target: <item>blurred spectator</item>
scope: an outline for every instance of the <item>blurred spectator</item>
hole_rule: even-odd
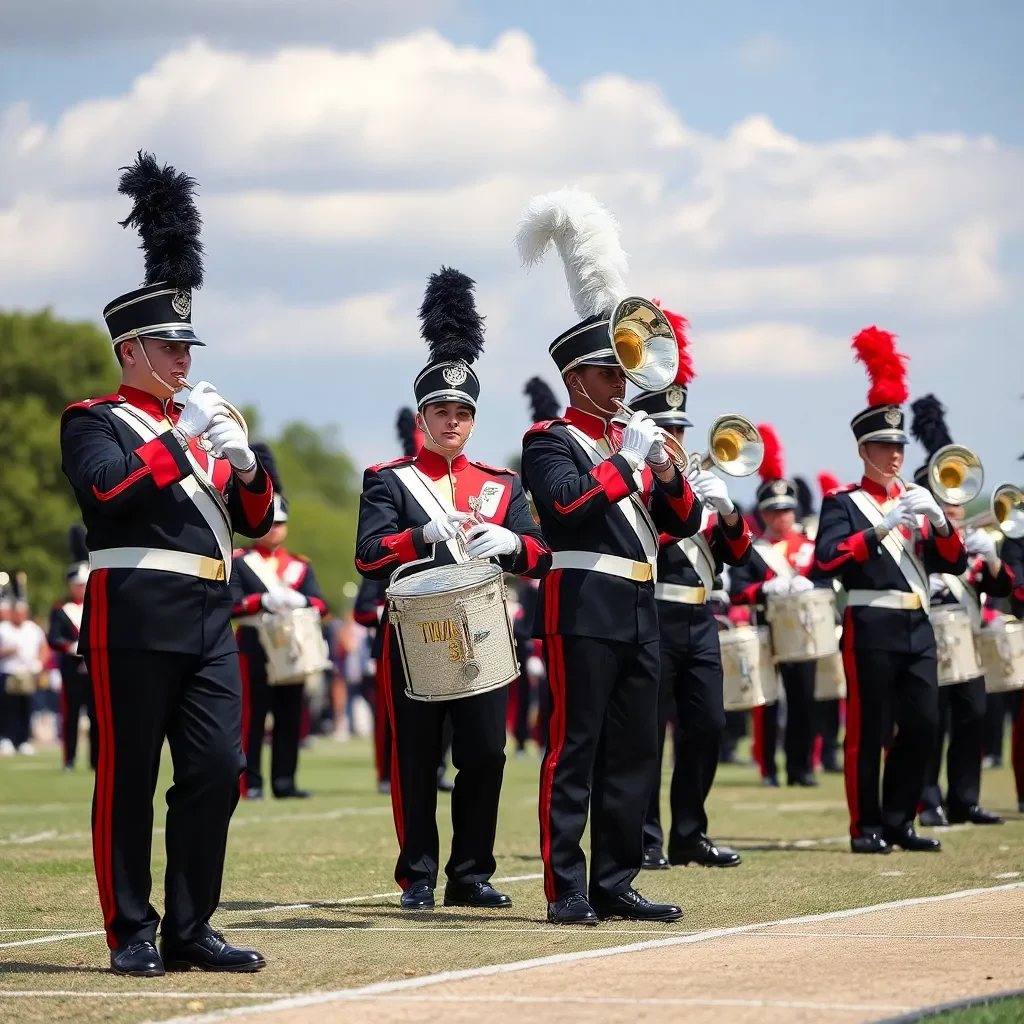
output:
[[[18,600],[11,610],[9,619],[0,620],[0,680],[3,692],[0,696],[0,755],[9,755],[15,752],[28,755],[36,753],[31,741],[31,720],[33,697],[38,687],[39,678],[51,654],[42,628],[30,618],[28,603]]]

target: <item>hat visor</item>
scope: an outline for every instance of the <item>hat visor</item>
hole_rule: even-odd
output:
[[[910,439],[904,431],[897,429],[888,429],[884,430],[872,431],[857,437],[858,443],[874,442],[899,444],[904,445],[909,444]]]
[[[565,368],[560,371],[563,375],[573,370],[583,366],[593,366],[618,367],[620,365],[612,350],[609,349],[598,352],[587,354],[571,361]]]
[[[151,338],[159,340],[175,342],[204,347],[205,343],[200,340],[189,325],[182,325],[182,327],[158,329],[151,331],[141,331],[139,336],[145,339]]]
[[[418,408],[422,410],[431,405],[440,404],[450,402],[456,402],[472,409],[475,413],[477,408],[476,401],[467,393],[455,390],[430,393],[420,404]]]
[[[778,497],[772,497],[758,503],[758,510],[794,510],[798,507],[795,499],[787,496],[780,496]]]
[[[651,413],[651,417],[659,426],[688,428],[693,426],[692,422],[683,414],[676,412]]]

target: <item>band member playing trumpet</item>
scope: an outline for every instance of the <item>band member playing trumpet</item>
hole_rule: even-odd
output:
[[[614,421],[625,393],[624,363],[666,367],[658,386],[667,387],[676,373],[678,354],[670,326],[656,306],[633,298],[628,303],[648,325],[649,340],[636,320],[628,327],[611,326],[612,314],[625,294],[626,263],[614,219],[593,197],[572,188],[532,199],[521,218],[516,243],[525,264],[537,262],[553,241],[560,254],[579,321],[548,347],[569,392],[570,405],[563,418],[535,425],[524,437],[522,472],[553,554],[552,571],[543,581],[534,632],[544,640],[552,713],[549,741],[541,772],[540,805],[541,841],[549,922],[587,925],[611,916],[668,922],[683,915],[680,906],[647,902],[632,886],[643,862],[643,824],[657,761],[656,731],[660,674],[659,633],[654,589],[660,533],[691,538],[700,529],[701,503],[666,451],[666,436],[643,410],[631,414],[625,426]],[[590,880],[581,844],[589,813],[591,821]]]
[[[208,925],[219,899],[229,821],[238,800],[241,768],[241,676],[231,621],[231,533],[262,537],[272,524],[272,484],[214,386],[197,384],[182,407],[173,400],[191,365],[193,346],[202,346],[191,324],[191,297],[202,281],[202,249],[192,179],[142,154],[121,178],[120,190],[135,202],[126,224],[139,228],[146,257],[146,285],[111,301],[103,312],[123,374],[119,392],[67,408],[61,423],[62,466],[78,499],[87,533],[91,564],[78,649],[88,660],[101,733],[93,810],[94,860],[113,972],[138,976],[162,975],[166,969],[256,971],[266,965],[260,953],[231,947]],[[160,751],[166,736],[174,765],[174,784],[167,794],[165,903],[160,954],[153,945],[160,917],[149,902],[153,805]],[[203,434],[220,458],[212,458],[199,442]]]
[[[750,556],[750,533],[729,497],[726,482],[710,471],[696,470],[688,479],[697,497],[708,510],[702,532],[681,540],[664,532],[661,536],[655,592],[660,635],[661,663],[658,726],[658,760],[644,828],[644,868],[651,869],[694,863],[710,867],[738,866],[741,857],[731,849],[718,847],[707,837],[708,822],[705,803],[715,777],[725,725],[722,667],[717,622],[711,604],[714,582],[724,565],[743,566]],[[679,344],[679,367],[674,382],[662,390],[642,393],[631,400],[631,408],[644,412],[682,444],[686,428],[693,425],[685,413],[689,384],[694,375],[687,345],[687,321],[679,314],[664,309]],[[671,822],[666,860],[660,813],[661,773],[666,726],[672,719],[674,762],[670,792]]]
[[[463,452],[474,427],[480,384],[472,365],[483,347],[483,322],[474,305],[471,280],[456,270],[444,268],[429,280],[420,315],[431,359],[416,378],[417,424],[425,439],[417,455],[369,468],[364,475],[356,549],[356,567],[364,577],[386,580],[402,565],[419,561],[437,566],[462,560],[458,534],[463,533],[469,557],[496,560],[505,571],[518,574],[544,574],[550,558],[516,473],[469,461]],[[385,613],[379,679],[393,730],[391,793],[400,851],[394,875],[402,888],[401,907],[410,910],[433,909],[439,862],[439,841],[436,822],[437,766],[441,758],[443,720],[449,715],[453,726],[452,760],[457,772],[451,799],[453,834],[444,905],[500,909],[512,901],[489,884],[495,868],[493,849],[505,755],[507,687],[451,700],[423,702],[408,698],[398,641]]]
[[[986,703],[985,677],[982,673],[964,682],[938,687],[939,726],[928,763],[920,816],[922,826],[943,826],[951,823],[1000,824],[1003,818],[979,806]],[[964,505],[941,504],[946,517],[964,538],[969,567],[963,577],[937,573],[930,576],[932,606],[950,605],[962,607],[970,617],[973,631],[978,631],[982,622],[982,594],[1004,598],[1012,594],[1014,579],[999,557],[994,540],[983,530],[963,531]],[[910,432],[925,447],[930,460],[940,449],[953,443],[945,422],[945,408],[931,393],[913,402]],[[948,735],[946,800],[943,802],[939,781],[943,747]],[[914,480],[920,487],[931,487],[928,463],[916,470]]]
[[[264,613],[275,614],[312,606],[322,617],[328,611],[309,560],[289,553],[284,546],[288,531],[288,508],[270,447],[257,443],[252,446],[271,479],[274,492],[274,512],[272,529],[253,546],[235,550],[232,583],[235,616],[241,620],[237,633],[243,683],[242,743],[247,765],[242,777],[242,795],[248,799],[261,799],[264,791],[261,758],[268,710],[273,714],[271,757],[271,788],[275,798],[307,798],[310,794],[296,786],[304,681],[274,685],[268,680],[267,655],[252,617]]]
[[[763,617],[767,598],[801,593],[813,589],[814,583],[807,577],[813,568],[814,544],[803,532],[796,530],[797,489],[795,483],[785,477],[782,446],[771,424],[761,424],[757,427],[765,443],[765,454],[759,470],[762,482],[757,492],[757,511],[764,525],[764,533],[754,541],[752,554],[747,564],[730,574],[732,603],[756,606]],[[781,663],[778,667],[786,697],[785,751],[788,786],[817,786],[813,770],[815,661]],[[755,757],[759,762],[764,785],[778,786],[776,759],[778,703],[756,707],[753,712]]]
[[[854,337],[853,348],[870,376],[869,406],[851,421],[864,469],[863,481],[830,492],[823,501],[815,550],[815,571],[841,580],[849,598],[844,613],[842,648],[848,691],[844,768],[853,853],[888,853],[894,844],[911,851],[939,850],[939,841],[917,835],[913,826],[938,723],[938,692],[935,636],[928,616],[929,572],[963,573],[968,562],[960,538],[929,491],[917,485],[904,490],[899,481],[907,442],[902,405],[907,399],[906,358],[896,350],[894,336],[871,326]],[[921,560],[915,555],[912,532],[924,517],[930,525]],[[882,746],[887,746],[881,800],[879,793]]]

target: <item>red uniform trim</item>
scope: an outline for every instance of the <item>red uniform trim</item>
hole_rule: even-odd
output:
[[[154,482],[158,488],[163,488],[181,479],[184,475],[166,444],[171,443],[178,444],[173,438],[168,442],[165,435],[161,435],[135,449],[135,453],[149,469],[152,474]]]
[[[232,615],[245,615],[254,614],[260,610],[262,593],[253,593],[245,596],[233,607]]]
[[[80,408],[84,409],[88,409],[100,404],[121,402],[125,400],[120,394],[115,393],[110,395],[89,399],[74,403],[65,408],[65,414],[71,410]]]
[[[602,486],[599,484],[584,494],[575,501],[566,506],[562,506],[556,500],[554,503],[555,510],[561,514],[568,514],[574,511],[603,490]]]
[[[850,819],[850,836],[858,836],[857,824],[860,818],[858,769],[861,732],[861,711],[860,684],[857,672],[856,656],[854,646],[854,630],[851,610],[847,608],[844,615],[844,625],[842,641],[842,656],[848,687],[844,752],[844,779]]]
[[[752,708],[752,742],[751,757],[759,767],[760,775],[763,779],[766,775],[764,751],[764,705]]]
[[[256,527],[261,523],[273,502],[273,490],[269,475],[264,472],[264,487],[262,492],[253,491],[239,480],[239,493],[242,509],[249,526]]]
[[[543,543],[532,536],[528,535],[522,535],[521,539],[526,557],[526,572],[532,571],[536,567],[543,556],[549,553],[547,548]]]
[[[102,492],[93,484],[93,491],[96,498],[100,501],[106,501],[112,499],[143,478],[151,474],[151,470],[149,467],[144,465],[126,477],[110,491]]]
[[[315,597],[307,597],[308,604],[317,610],[321,617],[325,616],[327,613],[327,605],[321,598]]]
[[[415,561],[418,557],[413,539],[413,530],[410,528],[399,534],[383,538],[380,544],[394,552],[399,561],[403,563]],[[375,563],[379,565],[384,563]]]
[[[402,797],[401,774],[399,761],[390,660],[391,623],[385,629],[381,658],[379,665],[379,680],[378,687],[382,692],[391,728],[392,737],[391,762],[391,797],[396,834],[400,849],[404,848],[404,814]],[[395,878],[404,892],[408,886],[408,878],[399,875],[396,867]]]
[[[694,494],[687,480],[681,477],[682,493],[680,497],[674,497],[670,495],[663,489],[662,494],[676,514],[681,519],[685,520],[690,515],[694,500]]]
[[[410,463],[416,460],[416,456],[404,456],[390,461],[372,466],[368,468],[368,472],[377,472],[381,470]]]
[[[590,473],[607,495],[609,502],[616,502],[628,496],[635,488],[633,478],[626,479],[618,465],[609,458],[599,464]]]
[[[566,418],[558,418],[553,420],[539,421],[535,424],[524,434],[524,439],[533,433],[545,431],[557,424],[565,424],[569,422]]]
[[[846,562],[852,557],[859,562],[866,562],[870,557],[870,551],[867,541],[867,533],[873,531],[872,527],[867,531],[861,531],[852,535],[838,545],[836,549],[842,553],[835,559],[829,562],[817,560],[818,569],[829,572]]]
[[[730,537],[723,527],[722,532],[729,546],[731,552],[734,557],[738,559],[742,558],[752,544],[750,532],[745,523],[743,523],[744,528],[742,534],[737,538]]]
[[[372,627],[378,625],[378,616],[376,608],[372,611],[353,613],[354,622],[364,626]]]
[[[953,529],[948,537],[941,536],[937,531],[933,531],[937,554],[948,562],[953,563],[958,561],[963,548],[961,539],[957,530]]]

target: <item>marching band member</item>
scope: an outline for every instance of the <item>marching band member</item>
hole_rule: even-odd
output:
[[[263,799],[261,760],[268,710],[273,714],[270,786],[275,798],[308,798],[310,793],[296,786],[304,682],[270,685],[267,670],[267,656],[252,618],[264,611],[273,614],[299,608],[314,607],[322,618],[328,611],[309,560],[289,553],[284,546],[288,532],[288,506],[269,446],[258,443],[252,445],[271,481],[273,489],[273,523],[268,533],[253,545],[233,551],[232,591],[234,603],[233,614],[240,620],[236,635],[239,649],[243,691],[241,738],[246,761],[241,792],[246,799]]]
[[[86,709],[89,720],[89,742],[90,764],[95,771],[98,757],[98,733],[91,684],[85,659],[78,651],[83,605],[89,571],[88,549],[85,545],[85,529],[75,524],[69,531],[69,545],[74,560],[65,574],[68,590],[67,599],[55,604],[51,611],[47,640],[51,649],[59,654],[61,681],[61,709],[63,766],[65,771],[73,771],[76,759],[79,721],[82,708]]]
[[[724,565],[743,566],[750,557],[750,532],[730,499],[725,481],[710,471],[698,470],[688,479],[698,499],[714,512],[699,533],[681,540],[665,532],[661,536],[655,592],[660,636],[661,660],[658,725],[658,759],[644,829],[644,868],[651,869],[694,863],[710,867],[737,866],[741,860],[736,851],[717,847],[707,836],[708,821],[705,804],[716,774],[725,721],[721,656],[717,623],[711,601],[716,578]],[[645,412],[662,428],[682,443],[686,428],[693,425],[686,415],[687,388],[694,375],[687,347],[687,321],[681,315],[665,310],[676,336],[680,352],[679,369],[674,383],[661,391],[642,393],[632,399],[631,408]],[[670,718],[674,721],[673,746],[675,754],[670,793],[671,819],[667,860],[664,854],[660,807],[661,774],[666,727]]]
[[[732,603],[757,606],[762,619],[767,597],[801,593],[815,587],[808,575],[813,567],[815,545],[803,532],[796,530],[797,489],[794,483],[785,477],[781,444],[771,424],[760,424],[758,428],[764,441],[764,457],[759,470],[762,482],[757,492],[757,509],[764,526],[764,533],[754,540],[752,554],[746,565],[731,573]],[[808,661],[778,664],[786,698],[785,752],[788,785],[810,787],[818,784],[813,771],[815,662]],[[776,760],[778,703],[753,708],[755,756],[758,756],[764,785],[778,787]]]
[[[893,844],[912,851],[940,850],[939,841],[917,835],[913,825],[938,722],[936,639],[928,616],[929,572],[963,573],[967,564],[962,542],[927,488],[902,489],[898,481],[907,442],[901,405],[907,400],[906,358],[896,351],[894,336],[871,326],[854,337],[853,348],[872,380],[866,409],[853,418],[851,425],[865,469],[862,481],[830,492],[823,501],[815,550],[816,571],[840,579],[847,592],[842,647],[848,690],[844,769],[851,826],[851,847],[854,853],[889,853]],[[912,534],[922,515],[932,524],[924,544],[924,565],[914,554]],[[881,801],[878,793],[882,748],[887,747]]]
[[[613,421],[625,392],[625,378],[609,339],[609,313],[624,294],[625,260],[614,219],[593,197],[572,188],[532,199],[520,222],[516,246],[525,265],[537,262],[553,241],[560,253],[579,322],[557,338],[548,348],[569,392],[570,405],[563,418],[535,425],[524,437],[522,472],[553,554],[552,571],[543,581],[534,632],[544,640],[552,714],[549,741],[541,772],[540,803],[541,844],[550,923],[589,924],[611,916],[668,922],[683,915],[680,906],[648,902],[631,886],[643,864],[643,823],[657,760],[656,729],[660,667],[658,623],[654,589],[659,532],[689,538],[699,530],[702,509],[689,485],[667,456],[657,425],[639,410],[624,427]],[[580,844],[590,810],[591,822],[590,882]]]
[[[269,530],[273,507],[270,481],[217,391],[205,382],[194,387],[182,408],[172,401],[190,367],[192,346],[201,344],[190,321],[192,291],[203,281],[200,218],[192,199],[194,180],[142,154],[121,178],[120,191],[135,200],[126,224],[139,227],[146,257],[146,284],[110,302],[103,312],[123,374],[118,393],[77,403],[66,410],[61,421],[62,467],[73,488],[86,526],[91,568],[84,603],[79,650],[89,661],[100,735],[93,813],[94,861],[113,972],[148,977],[197,965],[205,970],[254,971],[266,966],[259,952],[230,947],[208,924],[219,902],[229,821],[239,797],[241,693],[238,653],[231,627],[231,533],[260,537]],[[165,736],[174,762],[174,784],[167,794],[165,899],[161,954],[153,946],[160,917],[149,901],[154,789]],[[212,459],[199,443],[201,435],[222,458]]]
[[[839,762],[839,734],[842,712],[843,698],[831,698],[823,700],[816,700],[815,705],[818,735],[821,739],[820,757],[822,770],[827,773],[842,773],[843,769]],[[839,479],[828,471],[822,471],[817,474],[817,483],[822,496],[841,486]],[[804,531],[810,540],[816,540],[819,518],[816,514],[804,521]],[[841,589],[838,580],[832,580],[833,587],[837,592]]]
[[[929,761],[921,802],[920,823],[927,826],[940,826],[952,823],[1002,824],[1003,818],[979,806],[986,698],[985,677],[982,673],[962,683],[938,687],[939,723]],[[962,578],[948,573],[930,575],[932,606],[957,605],[968,611],[974,631],[980,628],[982,620],[982,594],[1008,598],[1013,589],[1013,576],[999,557],[994,541],[982,530],[969,530],[964,539],[969,558],[967,571]],[[942,447],[953,443],[945,421],[945,410],[935,395],[929,394],[913,402],[910,432],[925,448],[929,458]],[[943,747],[948,733],[947,792],[944,811],[939,779]],[[960,532],[965,513],[964,507],[942,504],[947,520]],[[927,489],[930,485],[927,461],[914,475],[915,483]]]
[[[473,431],[480,385],[472,365],[483,347],[483,323],[474,305],[471,279],[446,267],[430,279],[419,316],[432,358],[416,378],[417,424],[426,438],[417,455],[369,468],[364,475],[356,549],[356,567],[363,577],[388,580],[398,566],[427,558],[435,566],[462,560],[456,535],[464,528],[468,555],[474,558],[495,558],[507,573],[543,574],[550,559],[516,473],[469,461],[463,451]],[[433,909],[439,861],[436,770],[441,757],[443,721],[449,716],[453,727],[452,760],[458,772],[451,798],[453,837],[444,900],[446,906],[493,908],[509,906],[511,900],[488,883],[495,869],[493,848],[505,756],[507,687],[448,701],[419,702],[407,696],[398,640],[384,615],[380,679],[393,733],[391,792],[400,852],[394,874],[402,889],[401,907],[410,910]]]

